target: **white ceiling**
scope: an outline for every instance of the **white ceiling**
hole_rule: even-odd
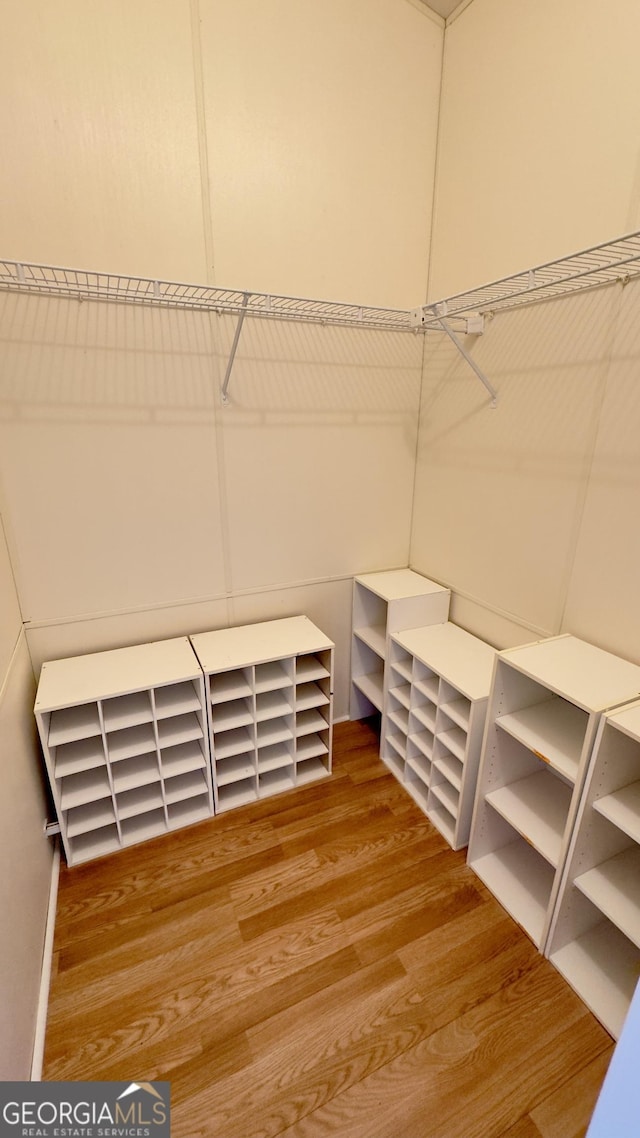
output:
[[[445,19],[459,6],[461,0],[421,0],[424,4]]]

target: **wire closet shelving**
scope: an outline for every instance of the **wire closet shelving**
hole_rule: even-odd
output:
[[[439,330],[439,318],[443,316],[453,319],[471,314],[488,315],[498,311],[508,310],[616,282],[623,282],[640,273],[640,231],[616,239],[449,297],[424,305],[413,311],[422,313],[421,328]]]
[[[308,299],[148,278],[0,259],[0,289],[30,293],[44,293],[63,297],[203,310],[261,318],[342,325],[398,331],[416,331],[411,312],[421,311],[424,315],[420,328],[438,327],[439,314],[452,318],[473,313],[486,314],[530,304],[629,278],[640,273],[640,235],[639,231],[455,295],[432,302],[413,310],[393,309],[330,301]]]
[[[635,232],[579,252],[411,310],[381,308],[341,302],[308,299],[215,287],[9,260],[0,260],[0,290],[71,298],[197,310],[236,315],[238,320],[222,388],[222,398],[226,403],[229,380],[244,319],[250,317],[401,332],[438,331],[446,333],[489,392],[494,407],[497,397],[494,389],[455,333],[482,330],[471,319],[563,296],[628,279],[640,273],[640,232]]]

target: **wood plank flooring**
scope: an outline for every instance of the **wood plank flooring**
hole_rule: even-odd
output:
[[[336,725],[332,778],[268,800],[61,874],[44,1067],[44,1079],[167,1080],[171,1083],[172,1134],[179,1138],[311,1138],[335,1134],[345,1138],[578,1138],[583,1135],[613,1050],[611,1038],[465,864],[465,851],[453,853],[377,757],[378,739],[370,723]]]

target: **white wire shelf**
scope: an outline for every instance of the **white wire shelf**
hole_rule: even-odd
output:
[[[10,260],[0,260],[0,290],[50,294],[75,298],[203,310],[256,317],[403,331],[431,328],[442,331],[441,319],[453,320],[471,313],[485,315],[534,303],[619,281],[623,282],[640,273],[640,235],[639,231],[475,288],[408,311],[220,288],[199,284],[191,284]]]
[[[30,293],[43,293],[82,300],[96,300],[212,311],[222,314],[248,315],[254,317],[409,332],[413,331],[408,311],[258,293],[107,273],[0,259],[0,289]]]
[[[426,305],[412,311],[412,323],[426,329],[442,330],[441,318],[454,319],[471,313],[483,315],[527,305],[616,282],[623,282],[640,273],[640,231],[630,234],[522,272]]]

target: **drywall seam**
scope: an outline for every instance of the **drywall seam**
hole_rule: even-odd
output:
[[[8,664],[5,674],[0,683],[0,704],[2,703],[14,668],[16,664],[18,654],[24,638],[26,644],[25,630],[23,625],[19,631]]]
[[[198,145],[203,232],[207,283],[215,284],[215,265],[210,183],[204,90],[204,75],[200,26],[200,13],[199,0],[190,0],[191,35]]]
[[[459,588],[448,580],[432,578],[439,584],[451,590],[452,595],[474,604],[483,610],[493,614],[526,631],[534,634],[536,638],[547,638],[556,634],[554,631],[538,626],[527,621],[518,615],[494,605],[475,595]],[[425,569],[411,565],[415,571],[425,575]]]
[[[42,629],[134,615],[152,612],[160,612],[177,608],[236,600],[240,598],[334,584],[346,581],[352,582],[354,576],[370,569],[362,569],[351,573],[347,573],[287,582],[252,586],[241,589],[204,596],[173,600],[154,604],[136,606],[131,608],[76,614],[72,616],[45,618],[28,622],[24,625],[26,633]],[[406,567],[406,563],[400,565],[376,566],[376,571],[389,571]]]
[[[431,213],[429,230],[427,276],[425,302],[429,299],[433,254],[433,241],[435,226],[441,144],[441,137],[444,81],[446,60],[447,32],[446,25],[443,32],[440,66],[440,78],[438,96],[436,138],[431,201]],[[423,349],[423,368],[424,366],[424,347]]]
[[[569,599],[586,505],[593,476],[593,470],[604,405],[613,361],[614,346],[616,342],[623,301],[624,282],[616,282],[613,286],[619,289],[619,295],[616,299],[616,306],[611,314],[609,322],[609,344],[597,398],[594,402],[591,425],[585,457],[585,471],[576,500],[566,562],[566,568],[559,597],[556,621],[556,632],[564,629],[566,611]]]
[[[30,1081],[41,1081],[42,1075],[48,1006],[52,967],[60,862],[60,848],[56,840],[52,862],[51,879],[44,940],[41,979],[38,1002],[34,1045],[30,1077]]]

